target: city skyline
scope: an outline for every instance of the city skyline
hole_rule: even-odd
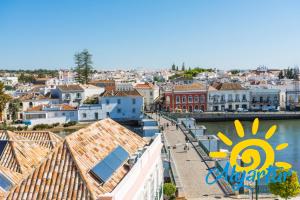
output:
[[[74,67],[73,55],[85,48],[92,52],[95,69],[150,69],[169,68],[174,63],[180,67],[184,61],[186,66],[197,67],[208,67],[222,69],[251,69],[261,65],[265,65],[270,68],[285,68],[300,64],[300,59],[296,52],[300,52],[299,25],[300,13],[296,10],[300,3],[296,1],[283,2],[279,1],[242,1],[210,2],[200,1],[161,1],[128,1],[124,2],[118,1],[91,1],[87,4],[83,1],[54,1],[42,2],[31,0],[26,2],[18,1],[14,2],[6,1],[0,3],[0,69],[21,69],[46,68],[57,69]]]

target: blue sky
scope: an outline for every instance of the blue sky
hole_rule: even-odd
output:
[[[74,66],[73,57],[74,53],[86,48],[93,54],[94,67],[98,69],[135,68],[151,69],[149,68],[169,67],[174,63],[180,65],[184,62],[189,66],[216,67],[224,69],[239,68],[253,68],[262,64],[271,67],[280,67],[293,66],[300,63],[300,1],[291,0],[189,0],[34,0],[0,0],[0,68],[9,68],[13,69],[24,68],[66,68]]]

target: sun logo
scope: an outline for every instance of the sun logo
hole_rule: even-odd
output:
[[[273,148],[268,141],[272,137],[276,131],[277,127],[276,125],[272,125],[269,129],[265,135],[264,139],[254,138],[250,139],[246,139],[234,145],[232,141],[226,135],[219,131],[217,135],[220,140],[228,146],[232,148],[229,161],[231,166],[236,166],[236,171],[241,172],[243,171],[248,172],[251,170],[265,171],[270,165],[274,165],[281,168],[288,169],[292,167],[292,165],[288,163],[284,162],[275,162],[275,151],[279,151],[280,151],[288,147],[288,143],[283,143],[276,146],[275,150]],[[244,138],[245,134],[243,126],[239,120],[235,120],[234,123],[238,137],[240,138]],[[213,158],[227,158],[227,152],[210,152],[209,156]],[[259,119],[257,118],[253,121],[252,128],[252,135],[254,136],[257,134],[259,126]],[[255,146],[261,149],[265,152],[265,162],[261,165],[261,157],[259,151],[256,149],[250,148],[251,146]],[[246,166],[241,166],[237,163],[239,157],[244,164]]]

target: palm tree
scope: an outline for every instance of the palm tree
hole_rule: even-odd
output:
[[[6,94],[4,90],[4,84],[0,82],[0,116],[2,116],[2,112],[3,112],[6,106],[6,105],[11,99],[10,95]]]

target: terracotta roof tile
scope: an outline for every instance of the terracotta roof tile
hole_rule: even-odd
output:
[[[245,88],[240,85],[242,84],[236,83],[214,83],[212,86],[218,90],[245,90]]]
[[[105,97],[108,96],[143,96],[135,89],[127,91],[118,91],[114,90],[110,91],[105,91],[101,96]]]
[[[123,147],[130,155],[136,153],[138,149],[146,145],[146,141],[134,133],[110,119],[104,119],[93,124],[70,135],[62,142],[60,138],[49,135],[57,141],[56,146],[52,147],[51,153],[43,160],[32,170],[28,168],[28,173],[22,174],[3,167],[0,163],[0,170],[5,169],[3,172],[5,175],[13,177],[14,185],[12,189],[8,192],[0,192],[0,197],[7,197],[7,199],[20,199],[24,200],[39,199],[98,199],[100,195],[112,191],[128,172],[128,167],[122,166],[118,169],[107,182],[103,183],[98,182],[90,173],[91,168],[104,158],[115,148],[119,145]],[[24,133],[10,133],[7,135],[0,134],[0,138],[6,139],[13,135],[15,141],[21,138],[18,137],[35,138],[38,136],[31,137]],[[24,147],[23,151],[28,151],[29,145],[20,144]],[[38,142],[34,145],[40,145],[49,146]],[[42,134],[41,138],[47,139],[48,137]],[[44,149],[36,150],[37,152],[44,151]],[[37,157],[32,154],[27,156],[33,157]]]
[[[65,92],[72,91],[84,91],[83,88],[79,85],[74,84],[72,85],[61,85],[57,86],[58,89]]]
[[[150,89],[154,87],[155,86],[151,83],[139,83],[135,85],[134,88],[139,89]]]
[[[185,91],[189,90],[189,91],[193,90],[197,91],[202,90],[206,90],[206,86],[202,84],[198,83],[191,83],[193,84],[181,85],[175,85],[174,87],[174,91]]]

